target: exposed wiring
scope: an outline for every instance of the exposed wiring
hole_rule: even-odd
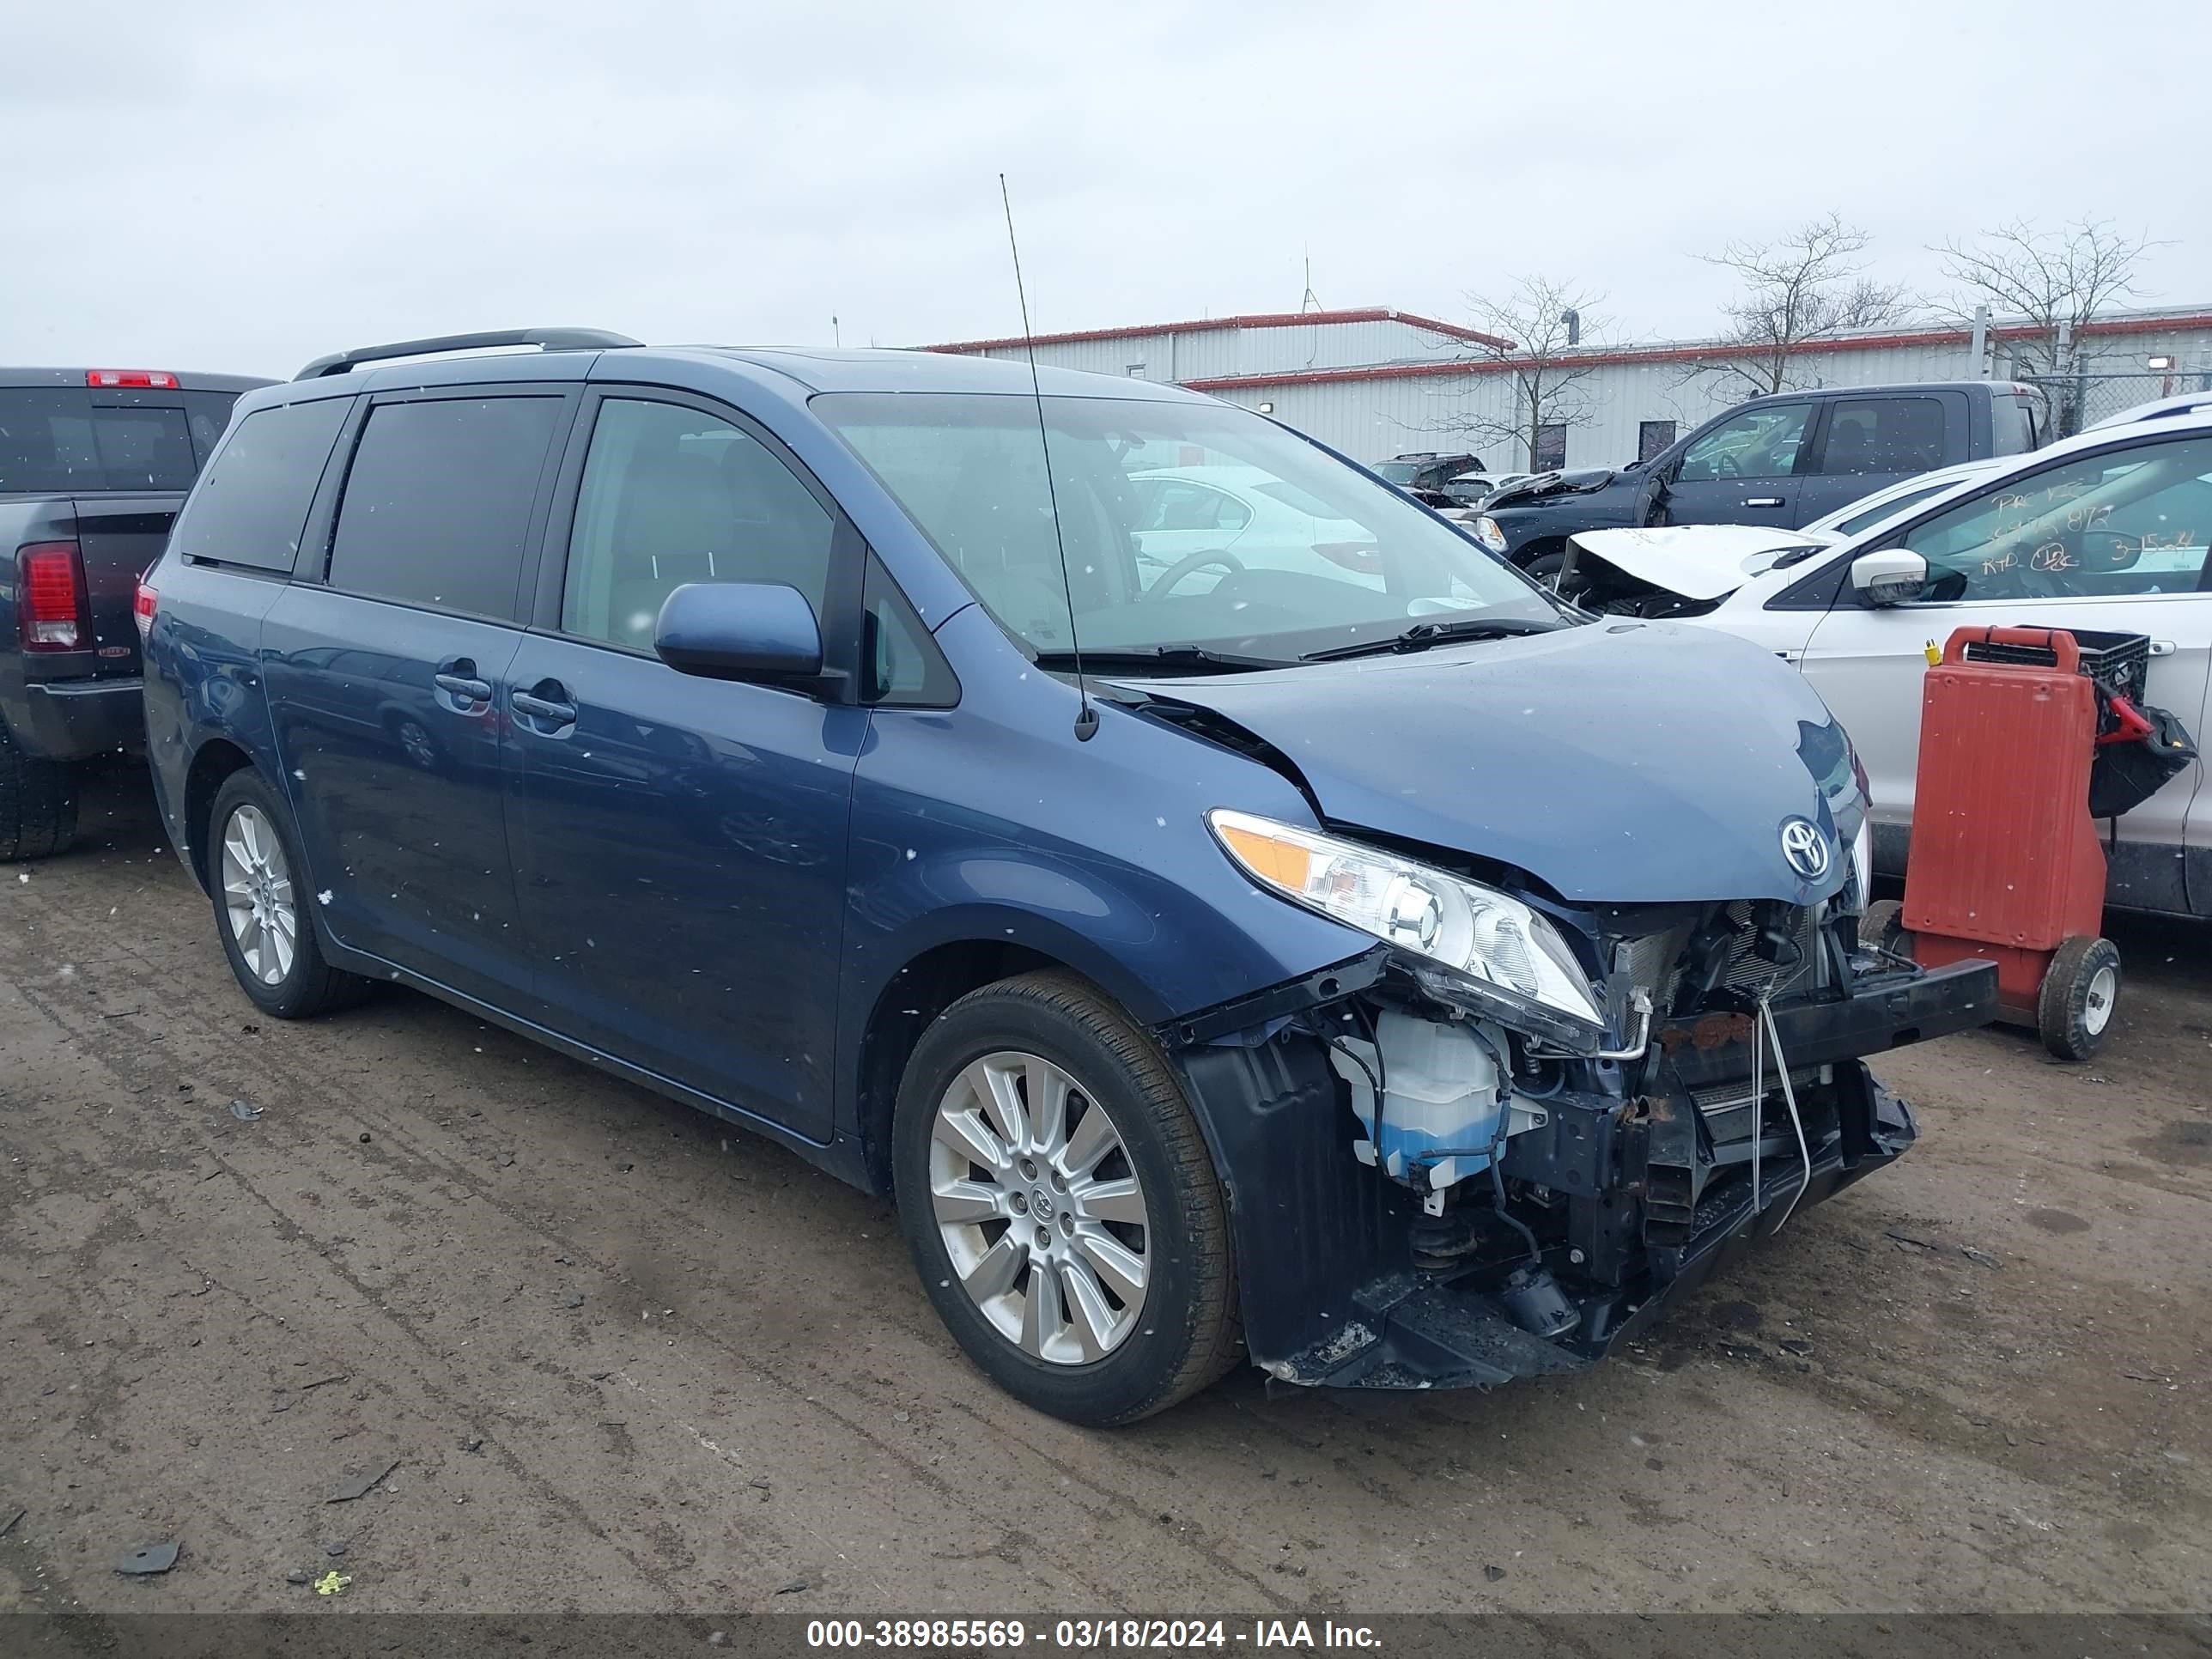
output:
[[[1803,1171],[1801,1181],[1772,1231],[1778,1233],[1793,1213],[1796,1204],[1809,1188],[1811,1172],[1809,1154],[1789,1070],[1770,1005],[1763,999],[1760,1006],[1767,1039],[1771,1042],[1785,1101],[1798,1143]]]
[[[1378,1160],[1381,1155],[1379,1128],[1382,1099],[1382,1086],[1376,1070],[1340,1036],[1331,1036],[1328,1041],[1331,1048],[1348,1059],[1365,1075],[1370,1089],[1372,1109],[1368,1127],[1370,1139],[1376,1149]],[[1380,1060],[1380,1045],[1375,1045],[1378,1063]]]
[[[1533,1231],[1508,1211],[1503,1176],[1498,1164],[1493,1160],[1489,1167],[1493,1193],[1493,1208],[1499,1218],[1520,1233],[1527,1243],[1530,1263],[1539,1268],[1542,1267],[1541,1252]]]

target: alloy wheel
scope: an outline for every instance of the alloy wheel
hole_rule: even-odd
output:
[[[288,862],[273,825],[257,806],[242,803],[229,815],[222,842],[221,876],[225,910],[232,939],[249,972],[265,985],[279,986],[291,971],[298,945],[298,915]]]
[[[1035,1054],[1000,1050],[963,1067],[938,1104],[932,1127],[929,1174],[933,1216],[954,1272],[973,1303],[1001,1336],[1036,1359],[1060,1366],[1088,1364],[1111,1354],[1138,1327],[1151,1274],[1149,1218],[1144,1191],[1119,1131],[1106,1108],[1066,1069]]]

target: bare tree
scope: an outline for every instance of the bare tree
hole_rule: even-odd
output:
[[[1597,365],[1582,361],[1589,338],[1606,333],[1607,323],[1590,308],[1604,298],[1564,281],[1537,274],[1515,277],[1510,291],[1500,298],[1469,293],[1465,302],[1486,340],[1468,343],[1470,356],[1499,365],[1513,390],[1511,411],[1504,417],[1468,413],[1449,422],[1452,429],[1516,445],[1528,471],[1536,471],[1544,427],[1583,425],[1595,416],[1582,385],[1597,372]]]
[[[1744,290],[1723,307],[1728,322],[1720,337],[1737,352],[1724,361],[1700,365],[1691,374],[1719,374],[1747,387],[1747,395],[1766,395],[1794,386],[1793,362],[1808,345],[1845,332],[1901,321],[1917,311],[1918,303],[1903,284],[1877,283],[1866,277],[1858,257],[1868,247],[1868,234],[1832,212],[1770,242],[1729,242],[1720,253],[1699,257],[1741,276]]]
[[[2057,405],[2057,430],[2070,432],[2079,415],[2079,387],[2063,384],[2082,371],[2097,354],[2082,340],[2083,331],[2118,299],[2135,294],[2139,261],[2157,243],[2115,233],[2108,222],[2083,218],[2054,231],[2045,231],[2020,219],[1980,233],[1971,245],[1954,240],[1934,250],[1943,256],[1946,273],[1960,290],[1953,313],[1966,320],[1977,305],[1986,304],[2002,322],[2025,322],[2028,333],[2008,337],[2016,360]]]
[[[2064,336],[2075,337],[2117,299],[2135,293],[2136,266],[2154,244],[2143,238],[2129,239],[2113,232],[2107,222],[2083,219],[2056,231],[2042,232],[2028,221],[2015,221],[1981,233],[1971,246],[1954,240],[1935,250],[1944,257],[1946,274],[1960,287],[1964,302],[1954,307],[1955,314],[1969,317],[1975,303],[1987,303],[2002,319],[2019,319],[2030,325],[2033,334],[2015,343],[2039,372],[2057,374],[2068,367]]]

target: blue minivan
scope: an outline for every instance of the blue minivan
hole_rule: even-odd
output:
[[[139,596],[149,752],[162,811],[246,996],[280,1018],[324,1013],[398,981],[766,1136],[896,1203],[927,1294],[980,1369],[1036,1407],[1084,1424],[1121,1424],[1179,1401],[1245,1358],[1282,1382],[1386,1388],[1483,1385],[1588,1364],[1739,1250],[1911,1146],[1915,1122],[1859,1056],[1986,1021],[1996,994],[1988,963],[1923,972],[1857,933],[1869,872],[1864,788],[1849,741],[1796,674],[1747,643],[1568,607],[1363,468],[1262,416],[1172,387],[922,352],[645,348],[595,330],[532,330],[364,348],[246,395]]]

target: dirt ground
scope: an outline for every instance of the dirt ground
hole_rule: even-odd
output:
[[[1984,1031],[1899,1054],[1878,1067],[1920,1110],[1926,1139],[1902,1164],[1793,1222],[1777,1246],[1683,1306],[1646,1346],[1586,1375],[1483,1395],[1268,1396],[1251,1373],[1132,1431],[1085,1432],[1019,1409],[963,1363],[917,1288],[889,1211],[763,1144],[407,993],[318,1024],[263,1020],[232,985],[205,904],[169,850],[139,779],[122,773],[92,791],[76,851],[0,877],[0,1607],[245,1611],[313,1601],[289,1575],[349,1574],[349,1605],[368,1609],[1329,1613],[1449,1610],[2203,1609],[2212,1579],[2212,1443],[2204,1387],[2212,1301],[2212,958],[2201,930],[2116,923],[2131,975],[2106,1054],[2086,1068],[2056,1066],[2024,1035]],[[184,1553],[165,1577],[118,1577],[118,1552],[176,1538]],[[367,1497],[326,1502],[343,1478],[391,1468]]]

